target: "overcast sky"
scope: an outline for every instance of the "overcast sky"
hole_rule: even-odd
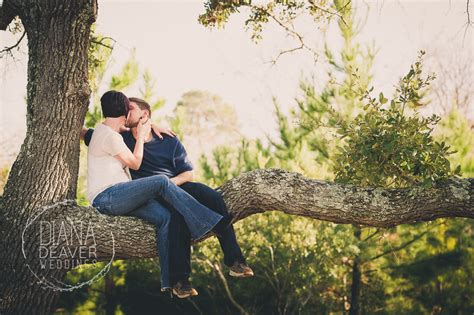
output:
[[[299,79],[322,70],[322,64],[314,64],[311,54],[303,51],[283,56],[275,66],[267,63],[281,51],[298,45],[274,25],[269,25],[264,34],[264,40],[256,46],[250,39],[250,34],[245,32],[243,27],[244,15],[233,16],[224,30],[209,30],[198,24],[197,17],[203,10],[203,1],[131,1],[103,0],[99,2],[98,32],[111,37],[117,41],[113,54],[114,63],[108,74],[114,74],[129,57],[134,47],[141,70],[148,69],[157,79],[156,93],[167,100],[166,105],[161,114],[169,114],[182,94],[193,89],[205,90],[219,95],[228,103],[235,107],[245,134],[251,137],[261,137],[265,134],[275,134],[272,99],[273,95],[285,110],[295,105],[294,99],[298,94]],[[453,54],[466,54],[473,57],[473,38],[472,27],[465,35],[466,11],[465,0],[419,1],[380,1],[354,1],[359,16],[368,16],[367,22],[359,37],[360,42],[375,42],[378,49],[374,70],[376,88],[389,92],[399,77],[407,71],[408,67],[416,58],[418,49],[427,50],[427,55],[440,49]],[[25,131],[25,110],[27,49],[23,43],[22,53],[15,54],[17,61],[0,59],[0,140],[2,155],[6,151],[17,150]],[[313,23],[301,24],[300,31],[308,35],[308,43],[320,49],[324,38]],[[17,37],[0,31],[0,47],[13,43]],[[337,48],[340,39],[332,28],[328,34],[329,43]],[[138,93],[137,86],[124,92],[131,96]],[[4,147],[7,140],[8,150]]]

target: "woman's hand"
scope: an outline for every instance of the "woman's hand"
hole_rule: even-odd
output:
[[[140,119],[137,126],[137,136],[142,139],[146,139],[151,131],[151,121],[147,117],[145,122],[145,118],[140,118]]]
[[[156,135],[161,139],[163,139],[163,136],[160,134],[162,133],[166,134],[172,137],[176,136],[176,134],[170,129],[162,127],[160,127],[153,123],[152,125],[151,123],[151,127]]]

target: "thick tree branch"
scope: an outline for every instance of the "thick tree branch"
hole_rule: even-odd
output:
[[[450,179],[438,182],[434,188],[415,187],[400,189],[365,188],[309,179],[300,174],[277,169],[261,169],[244,174],[225,183],[220,189],[230,210],[240,219],[254,213],[276,210],[295,215],[310,217],[316,219],[338,223],[349,223],[377,227],[390,227],[405,223],[411,223],[419,221],[428,221],[443,217],[465,217],[474,218],[474,202],[473,195],[474,179]]]
[[[237,221],[253,214],[268,211],[281,211],[289,214],[338,223],[346,223],[385,228],[401,224],[432,220],[443,217],[461,217],[474,218],[474,179],[449,179],[437,183],[435,188],[426,188],[416,187],[400,189],[362,188],[349,185],[337,184],[325,181],[309,179],[300,174],[277,169],[259,169],[241,175],[227,182],[218,189],[222,194],[230,212],[234,214]],[[80,223],[93,224],[95,241],[98,245],[97,253],[98,259],[108,261],[112,255],[117,259],[156,257],[156,240],[154,227],[137,218],[129,217],[114,217],[101,214],[93,207],[64,206],[53,217],[57,220],[73,221],[76,226]]]

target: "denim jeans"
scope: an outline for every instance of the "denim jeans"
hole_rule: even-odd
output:
[[[190,276],[191,270],[191,265],[190,261],[191,255],[190,251],[191,245],[190,232],[182,216],[172,209],[174,207],[161,198],[156,198],[172,212],[176,214],[168,226],[169,232],[170,246],[177,249],[172,257],[170,257],[170,275],[172,283]],[[179,187],[188,193],[203,205],[225,217],[229,215],[228,209],[221,195],[215,190],[201,183],[195,182],[186,182]],[[218,237],[220,245],[224,254],[224,265],[231,266],[235,261],[244,262],[246,261],[238,244],[233,226],[229,225]]]
[[[168,177],[161,175],[156,175],[127,182],[117,184],[106,189],[94,198],[92,205],[104,214],[115,215],[132,215],[143,219],[155,225],[157,229],[157,247],[160,264],[162,289],[170,287],[170,260],[178,254],[169,255],[170,251],[178,250],[170,242],[169,232],[171,223],[177,219],[184,220],[184,224],[189,228],[191,238],[198,239],[208,233],[223,217],[204,206],[190,195],[170,181]],[[167,202],[173,205],[173,209],[180,213],[174,213],[155,200],[159,196]]]
[[[196,240],[202,237],[210,231],[223,217],[201,204],[194,198],[179,187],[170,181],[168,177],[164,175],[156,175],[131,181],[119,183],[108,188],[97,195],[91,204],[104,214],[119,215],[123,215],[144,205],[150,200],[160,196],[182,215],[190,231],[192,240]]]

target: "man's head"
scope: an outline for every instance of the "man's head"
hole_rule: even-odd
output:
[[[132,98],[129,98],[130,102],[130,112],[128,117],[126,126],[129,127],[136,127],[138,123],[140,118],[144,118],[145,122],[148,118],[151,118],[151,108],[149,104],[144,100],[139,98],[134,97],[130,97]]]
[[[105,118],[117,118],[122,116],[127,117],[129,111],[130,103],[129,99],[122,93],[118,91],[111,90],[103,94],[100,100],[103,114]]]

